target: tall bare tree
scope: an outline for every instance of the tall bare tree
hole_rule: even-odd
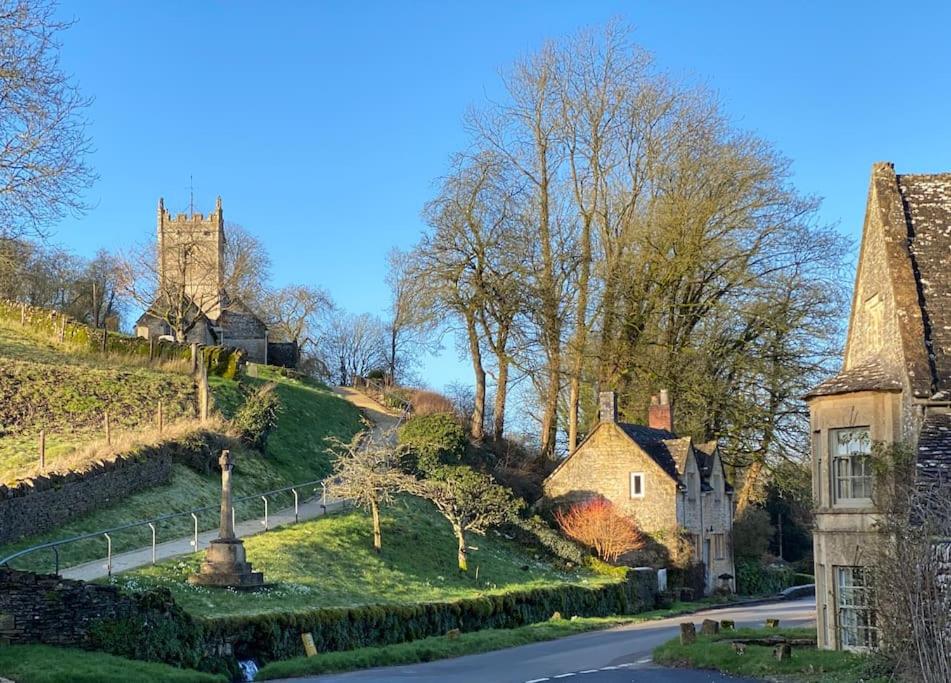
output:
[[[376,317],[366,313],[357,315],[344,313],[334,315],[322,340],[320,352],[320,357],[340,385],[349,385],[355,376],[365,376],[372,371],[385,368],[387,337],[384,324]]]
[[[390,291],[390,309],[385,321],[388,340],[386,351],[387,380],[393,384],[400,384],[418,363],[422,354],[436,351],[439,345],[434,332],[438,325],[430,301],[426,298],[428,289],[416,283],[417,265],[414,253],[392,249],[387,256],[387,266],[386,283]]]
[[[91,100],[81,94],[59,63],[59,35],[70,25],[55,18],[56,3],[47,0],[3,0],[0,4],[0,237],[43,234],[47,226],[69,212],[82,212],[85,208],[82,195],[96,177],[86,161],[90,146],[84,114]]]
[[[425,215],[430,228],[416,248],[415,281],[418,287],[425,290],[424,299],[433,303],[434,311],[445,311],[454,321],[464,340],[473,369],[475,394],[474,407],[470,420],[470,433],[475,440],[482,440],[485,432],[487,367],[484,351],[486,346],[500,359],[497,394],[501,399],[498,409],[504,412],[505,391],[510,353],[508,347],[515,310],[517,280],[513,266],[506,266],[515,243],[512,222],[517,218],[513,204],[515,195],[503,172],[502,159],[487,151],[474,157],[459,156],[455,161],[453,171],[444,179],[438,196],[426,206]],[[497,429],[503,428],[504,416],[500,414]]]

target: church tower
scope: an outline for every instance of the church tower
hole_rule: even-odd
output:
[[[225,241],[222,202],[220,196],[216,200],[215,210],[206,216],[200,213],[180,213],[173,217],[165,207],[163,199],[159,198],[157,214],[158,272],[161,293],[183,285],[186,293],[210,320],[217,320],[222,312],[224,292],[224,251]]]

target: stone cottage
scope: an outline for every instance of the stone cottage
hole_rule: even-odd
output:
[[[552,504],[566,504],[597,496],[606,498],[619,510],[634,517],[640,528],[675,557],[682,552],[681,542],[685,538],[692,556],[704,563],[706,591],[720,587],[733,589],[734,566],[732,549],[733,489],[727,482],[716,442],[697,444],[689,437],[678,437],[673,430],[673,411],[666,390],[652,398],[647,426],[619,422],[615,392],[602,392],[599,398],[599,423],[543,483],[546,500]]]
[[[230,346],[245,349],[251,362],[266,363],[280,356],[283,365],[296,365],[296,347],[289,351],[286,344],[269,343],[267,325],[242,302],[229,294],[225,286],[225,249],[226,241],[221,198],[218,197],[214,211],[206,216],[199,213],[171,215],[165,208],[163,200],[159,199],[157,221],[157,264],[158,296],[156,302],[135,322],[136,335],[144,338],[169,336],[173,333],[161,312],[162,306],[176,306],[168,299],[184,296],[190,304],[192,316],[198,320],[188,332],[185,341],[198,344]]]
[[[814,538],[819,647],[830,649],[861,649],[874,647],[879,637],[870,593],[867,549],[875,538],[874,478],[871,457],[872,444],[903,442],[917,451],[917,475],[921,481],[951,484],[951,174],[897,175],[891,162],[873,165],[842,372],[813,389],[807,397],[811,419],[816,527]]]

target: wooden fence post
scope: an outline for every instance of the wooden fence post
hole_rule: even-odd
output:
[[[66,316],[62,314],[60,323],[59,340],[62,344],[65,340],[66,320]]]
[[[155,350],[155,338],[150,334],[148,339],[149,343],[149,361],[152,362],[154,358]]]
[[[108,411],[106,411],[104,417],[104,427],[107,445],[111,445],[111,429],[110,416]]]
[[[104,355],[107,351],[107,331],[104,326],[102,329],[101,351]]]
[[[45,452],[46,448],[45,429],[41,429],[39,435],[39,462],[41,471],[45,471]]]
[[[198,343],[191,343],[191,373],[194,375],[198,370]]]

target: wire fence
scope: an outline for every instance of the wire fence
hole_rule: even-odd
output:
[[[161,536],[169,536],[171,531],[177,534],[171,540],[181,540],[183,528],[189,528],[193,552],[199,550],[199,533],[216,529],[219,523],[220,507],[219,503],[167,514],[26,547],[0,559],[0,566],[10,566],[10,562],[31,560],[22,568],[37,570],[48,563],[58,576],[64,560],[71,559],[68,566],[104,559],[107,576],[111,575],[114,555],[118,552],[150,548],[152,565],[157,561],[156,550]],[[301,501],[310,502],[319,496],[321,514],[326,514],[328,505],[337,502],[346,504],[346,501],[327,501],[327,480],[314,480],[272,490],[234,497],[232,510],[233,522],[259,518],[264,531],[270,529],[275,516],[271,513],[272,503],[293,503],[280,511],[293,514],[293,522],[299,522]],[[238,516],[237,509],[243,504],[245,511],[251,511],[252,502],[257,510],[256,514]],[[75,549],[72,558],[64,558],[61,549]],[[50,553],[45,560],[34,556],[45,552]]]

